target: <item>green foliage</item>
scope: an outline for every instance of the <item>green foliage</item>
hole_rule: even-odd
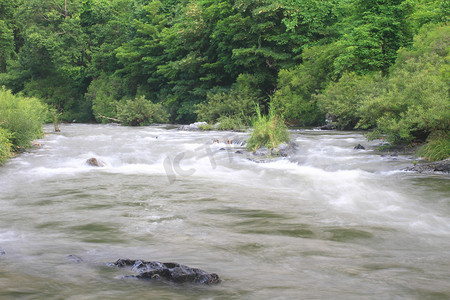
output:
[[[7,159],[11,157],[12,145],[10,141],[11,135],[7,129],[0,127],[0,165],[2,165]]]
[[[337,81],[345,73],[367,74],[380,71],[387,77],[398,55],[397,50],[410,44],[412,35],[428,24],[449,22],[449,0],[399,0],[387,1],[365,0],[300,0],[241,0],[237,1],[219,0],[150,0],[71,0],[62,5],[62,0],[3,0],[0,9],[0,84],[17,93],[39,98],[62,113],[62,119],[67,120],[107,122],[107,118],[116,118],[118,100],[145,97],[163,105],[169,112],[171,121],[185,123],[194,121],[198,118],[212,122],[223,116],[240,117],[245,123],[254,115],[253,106],[258,104],[265,109],[271,101],[277,114],[282,114],[289,123],[300,125],[318,125],[324,117],[313,95],[322,92],[331,81]],[[441,73],[450,74],[450,68],[443,66]],[[418,46],[415,51],[427,51]]]
[[[383,92],[384,80],[378,73],[361,76],[354,73],[343,74],[341,79],[337,82],[331,82],[323,92],[315,97],[321,110],[330,115],[336,120],[338,128],[343,129],[354,129],[357,124],[366,129],[374,126],[373,121],[368,119],[366,122],[362,123],[360,121],[362,117],[361,112],[361,107],[364,102],[375,98]],[[365,113],[369,117],[371,113]]]
[[[344,75],[338,82],[332,83],[316,98],[322,110],[335,116],[341,128],[352,128],[356,126],[365,129],[375,127],[374,136],[384,134],[391,143],[398,144],[406,144],[416,141],[424,142],[430,134],[437,132],[448,132],[450,128],[449,74],[450,32],[450,25],[431,25],[423,28],[421,32],[416,38],[411,50],[404,48],[399,51],[399,57],[388,78],[384,78],[377,74],[370,74],[362,76],[353,73]]]
[[[77,89],[70,80],[65,81],[63,77],[55,75],[26,82],[22,93],[27,96],[40,99],[47,104],[55,108],[62,113],[61,119],[68,121],[87,122],[91,117],[91,103],[84,99],[83,95],[79,95]]]
[[[274,109],[270,107],[268,115],[262,115],[258,106],[256,110],[257,115],[253,122],[253,131],[247,145],[247,149],[254,151],[261,147],[266,147],[272,149],[278,147],[281,143],[289,141],[289,133],[282,117],[276,115]]]
[[[210,124],[205,124],[207,125],[200,125],[199,128],[200,130],[205,131],[210,131],[215,129],[214,125]]]
[[[0,19],[0,72],[4,74],[7,70],[7,62],[11,57],[11,56],[14,51],[14,41],[13,30],[7,26],[7,25],[4,20]]]
[[[47,106],[43,104],[36,98],[27,98],[20,96],[14,96],[11,92],[3,87],[0,91],[0,127],[8,130],[11,134],[9,139],[14,147],[29,147],[32,140],[42,136],[42,125],[46,118],[47,110]]]
[[[377,97],[365,101],[361,108],[363,123],[375,123],[379,132],[386,134],[388,139],[395,143],[409,143],[413,141],[425,141],[428,136],[434,132],[450,130],[450,97],[449,76],[445,71],[449,64],[450,42],[450,26],[433,25],[432,28],[428,27],[423,29],[422,33],[418,35],[414,44],[412,50],[401,49],[399,58],[386,83],[385,91]],[[420,51],[414,50],[420,48]]]
[[[450,137],[448,132],[439,132],[434,134],[432,138],[428,140],[428,141],[425,145],[421,147],[417,153],[417,155],[423,157],[429,161],[437,161],[446,159],[450,157]]]
[[[450,21],[450,2],[447,0],[409,0],[413,7],[413,11],[410,18],[414,27],[417,31],[424,25],[430,23],[445,23]]]
[[[114,76],[107,76],[106,74],[102,74],[99,78],[93,80],[89,86],[88,90],[85,96],[86,99],[92,102],[92,110],[95,118],[98,122],[107,123],[111,120],[106,118],[115,118],[117,111],[117,103],[123,96],[123,89],[124,85],[122,81],[118,78]]]
[[[272,102],[276,111],[285,116],[287,122],[298,125],[304,126],[315,125],[319,123],[324,119],[321,113],[318,109],[315,101],[311,98],[312,92],[311,92],[315,79],[309,74],[309,70],[303,65],[301,65],[295,69],[281,70],[279,74],[278,88],[272,99]]]
[[[244,118],[249,119],[254,113],[254,107],[259,101],[261,96],[259,95],[256,87],[258,84],[258,79],[256,76],[247,74],[240,74],[236,82],[232,87],[230,91],[226,92],[209,93],[207,96],[207,101],[197,106],[197,112],[199,120],[211,122],[216,122],[220,118],[226,116],[238,118]]]
[[[346,18],[343,19],[340,25],[343,34],[338,43],[345,49],[337,59],[335,64],[340,72],[355,72],[359,74],[365,74],[372,71],[381,71],[386,75],[390,66],[395,62],[397,50],[401,47],[410,44],[412,37],[411,28],[407,21],[410,9],[407,1],[403,0],[382,1],[372,0],[354,0]]]
[[[121,121],[123,125],[138,126],[149,125],[153,123],[164,123],[168,122],[168,117],[166,112],[160,103],[155,104],[148,100],[146,100],[144,96],[135,99],[117,103],[117,118]]]
[[[235,115],[236,116],[224,116],[220,117],[217,121],[219,124],[217,128],[219,130],[241,130],[245,128],[245,126],[243,120],[239,116]]]

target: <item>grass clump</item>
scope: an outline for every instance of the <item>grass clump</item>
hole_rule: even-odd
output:
[[[249,150],[254,151],[261,147],[265,147],[271,149],[278,147],[281,143],[289,141],[289,133],[287,127],[284,123],[283,117],[276,114],[271,105],[268,115],[262,115],[260,111],[259,106],[257,106],[256,113],[256,117],[253,122],[253,132],[248,142],[247,147]]]
[[[417,155],[423,157],[429,161],[437,161],[446,159],[450,157],[450,137],[448,133],[444,133],[442,134],[438,134],[429,139],[429,140],[425,145],[421,147],[417,153]]]

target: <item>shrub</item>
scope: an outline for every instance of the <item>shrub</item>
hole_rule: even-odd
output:
[[[260,101],[261,97],[256,91],[258,90],[255,87],[258,83],[256,76],[247,74],[240,74],[236,83],[227,91],[221,91],[213,93],[209,93],[207,96],[207,101],[198,105],[196,112],[200,121],[215,122],[220,118],[224,116],[231,116],[229,117],[239,116],[240,118],[247,117],[249,118],[254,115],[254,105]]]
[[[256,150],[261,147],[266,147],[272,149],[278,147],[281,143],[289,141],[289,133],[282,117],[275,114],[275,112],[272,106],[270,106],[268,115],[262,115],[258,106],[256,110],[257,115],[253,123],[253,131],[247,145],[247,148],[252,151]]]
[[[0,91],[0,127],[7,129],[11,134],[10,141],[14,147],[29,147],[31,140],[42,137],[42,125],[46,119],[47,111],[47,106],[43,104],[36,98],[28,98],[14,95],[3,87]]]
[[[366,75],[362,76],[354,73],[343,74],[341,79],[337,82],[331,82],[323,92],[323,93],[315,96],[322,111],[335,117],[339,129],[354,129],[356,125],[367,129],[372,126],[374,122],[369,118],[361,123],[361,113],[360,109],[365,100],[378,96],[383,90],[383,79],[380,74]]]
[[[200,125],[199,128],[199,129],[203,131],[207,131],[214,130],[215,129],[214,125],[208,124],[204,125]]]
[[[333,63],[340,50],[334,42],[333,44],[316,46],[305,49],[302,55],[303,63],[293,68],[280,70],[278,77],[277,88],[272,100],[272,104],[277,114],[282,114],[288,123],[304,126],[321,125],[325,119],[325,115],[319,108],[316,100],[313,96],[318,91],[324,89],[329,81],[340,76],[340,74],[335,73]]]
[[[120,78],[108,76],[103,73],[100,77],[92,81],[85,96],[86,99],[92,102],[92,110],[95,118],[97,122],[106,123],[110,122],[116,116],[117,112],[117,101],[123,97],[123,90],[124,85]]]
[[[124,102],[119,102],[117,105],[117,113],[116,118],[120,120],[123,125],[138,126],[149,125],[153,123],[168,123],[168,114],[164,109],[161,103],[155,104],[148,100],[146,100],[144,96],[142,96],[134,100],[128,100]]]
[[[50,74],[44,78],[34,79],[26,82],[22,91],[25,96],[34,97],[39,99],[44,103],[55,107],[61,114],[61,118],[67,121],[71,121],[75,120],[79,122],[86,122],[92,117],[91,102],[86,100],[79,91],[79,87],[69,78],[53,74]]]
[[[394,143],[410,143],[414,141],[424,142],[428,136],[436,132],[448,132],[450,128],[450,103],[449,99],[450,91],[448,71],[450,47],[450,26],[433,25],[424,27],[424,31],[417,35],[412,49],[400,49],[398,59],[386,84],[385,91],[378,96],[365,101],[361,107],[361,113],[363,120],[370,120],[376,124],[378,133],[387,134],[387,139]]]
[[[0,165],[2,165],[11,155],[12,145],[9,139],[10,139],[11,135],[8,130],[5,129],[0,127]]]
[[[219,122],[219,126],[216,128],[219,130],[241,130],[245,128],[244,122],[240,117],[236,116],[221,116],[217,121]]]
[[[377,74],[360,76],[353,74],[346,74],[337,82],[330,84],[321,95],[316,96],[322,110],[335,116],[341,128],[346,128],[350,129],[354,127],[366,129],[374,127],[375,129],[372,136],[386,135],[388,141],[395,144],[408,144],[414,142],[424,142],[431,135],[436,132],[448,132],[450,128],[450,103],[449,99],[450,89],[450,70],[449,66],[450,40],[450,25],[430,25],[424,27],[422,32],[415,37],[415,42],[410,49],[400,49],[396,64],[392,68],[389,77],[385,78]]]

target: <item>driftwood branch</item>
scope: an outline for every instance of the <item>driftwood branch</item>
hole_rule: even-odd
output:
[[[98,117],[113,121],[119,123],[123,122],[122,121],[118,119],[114,118],[108,117],[98,114]]]

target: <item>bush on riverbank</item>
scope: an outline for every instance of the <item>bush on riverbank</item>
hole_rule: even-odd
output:
[[[0,127],[0,165],[2,165],[7,159],[11,157],[11,150],[12,145],[9,139],[10,139],[11,134],[5,129]]]
[[[338,127],[347,129],[360,128],[365,129],[374,128],[371,137],[376,138],[384,134],[389,142],[396,145],[427,142],[432,143],[422,151],[430,152],[430,157],[442,157],[447,152],[445,144],[441,138],[436,140],[434,136],[440,132],[448,132],[450,128],[450,103],[449,99],[450,89],[450,72],[449,63],[450,43],[450,25],[434,24],[425,27],[415,38],[414,44],[409,48],[401,48],[398,52],[398,58],[391,70],[389,76],[385,77],[377,73],[362,75],[352,73],[346,74],[337,82],[332,83],[316,98],[323,111],[334,116],[338,123]],[[441,153],[436,155],[431,153]]]
[[[37,98],[30,98],[14,95],[3,87],[0,91],[0,127],[5,129],[11,134],[8,138],[14,149],[30,147],[32,139],[36,139],[41,137],[43,133],[42,126],[46,119],[48,110],[46,105],[41,103]]]
[[[281,143],[289,141],[289,133],[286,125],[285,125],[283,117],[276,114],[272,106],[271,105],[268,115],[262,115],[258,106],[256,111],[257,115],[253,123],[253,131],[247,145],[247,149],[254,151],[261,147],[265,147],[271,149],[278,147]]]
[[[121,121],[123,125],[138,126],[149,125],[153,123],[168,123],[168,115],[161,103],[153,103],[149,100],[148,100],[143,96],[132,100],[128,100],[124,102],[119,102],[117,105],[117,114],[116,118]]]
[[[259,102],[262,97],[257,91],[256,87],[258,84],[258,78],[252,75],[246,74],[242,74],[237,78],[237,82],[227,91],[219,91],[214,93],[210,92],[207,96],[207,101],[196,106],[197,108],[196,112],[199,121],[227,123],[232,120],[239,120],[244,123],[254,116],[254,105]],[[231,118],[221,121],[218,119]]]

